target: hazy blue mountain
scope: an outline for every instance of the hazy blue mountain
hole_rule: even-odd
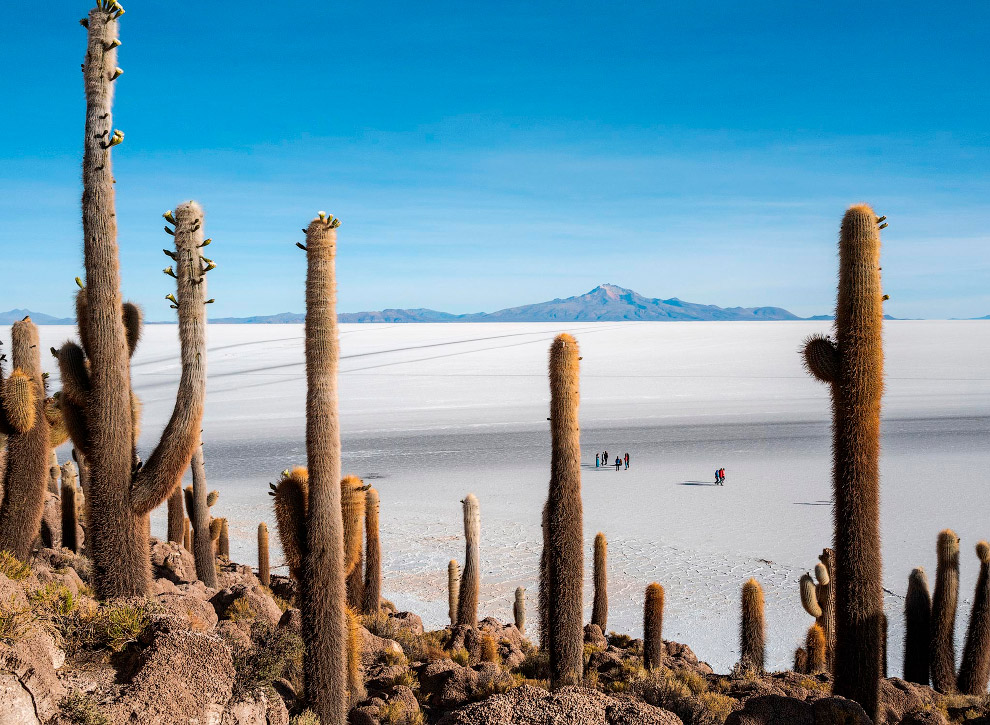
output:
[[[509,308],[490,313],[453,314],[429,309],[391,309],[338,314],[341,322],[358,323],[467,322],[549,322],[626,321],[749,321],[802,319],[781,307],[720,307],[683,301],[677,298],[663,299],[645,297],[634,291],[610,284],[603,284],[584,294],[567,298]],[[304,313],[284,312],[272,315],[217,318],[209,321],[216,324],[283,324],[304,322]],[[73,319],[60,319],[24,310],[14,310],[0,314],[0,324],[9,324],[29,313],[37,324],[72,324]],[[823,315],[809,319],[832,319]]]
[[[40,325],[60,325],[75,324],[75,318],[58,318],[42,313],[35,312],[24,309],[14,309],[6,312],[0,312],[0,324],[4,325],[8,325],[21,320],[26,316],[30,316],[34,323]]]

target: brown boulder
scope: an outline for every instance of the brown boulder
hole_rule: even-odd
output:
[[[584,643],[604,651],[608,646],[608,642],[599,625],[593,623],[589,623],[584,628]]]
[[[112,722],[146,725],[167,725],[180,722],[218,723],[232,692],[235,675],[230,648],[218,637],[167,626],[171,619],[165,619],[149,647],[139,654],[134,673],[118,699],[108,708]]]
[[[938,704],[944,700],[944,696],[937,693],[930,687],[908,682],[899,678],[881,679],[880,688],[880,718],[882,722],[891,723],[900,723],[908,713],[929,710],[938,710]]]
[[[194,595],[177,592],[173,594],[162,594],[154,598],[155,613],[160,615],[177,617],[187,623],[192,631],[205,632],[212,632],[218,624],[218,618],[214,607],[202,599]]]
[[[439,721],[440,725],[508,725],[518,723],[538,723],[542,725],[561,725],[577,723],[584,725],[630,725],[634,723],[647,723],[651,725],[679,725],[682,721],[672,713],[646,704],[620,700],[598,691],[579,687],[565,687],[551,693],[539,688],[524,685],[447,714]]]
[[[402,648],[397,641],[376,636],[362,626],[358,631],[360,642],[362,664],[367,668],[387,656],[394,657],[404,654]]]
[[[52,664],[52,645],[47,635],[32,628],[16,640],[14,647],[0,642],[0,723],[22,723],[29,724],[46,722],[58,712],[58,703],[65,693]]]
[[[411,612],[388,613],[389,623],[398,628],[406,630],[411,634],[416,636],[424,634],[424,629],[422,619],[417,615]]]
[[[268,591],[260,585],[238,584],[218,591],[210,600],[219,618],[226,619],[245,624],[249,628],[252,622],[260,619],[273,626],[277,625],[282,616],[282,612]]]
[[[220,725],[289,725],[289,715],[285,704],[280,697],[268,695],[264,689],[260,689],[235,698],[224,710]]]
[[[725,721],[725,725],[872,725],[872,722],[858,703],[839,697],[828,697],[819,699],[812,703],[794,698],[777,695],[764,695],[749,699],[742,710],[733,711]]]
[[[301,636],[302,632],[302,625],[301,610],[296,608],[291,608],[284,611],[278,622],[278,627],[287,629]]]
[[[163,542],[151,538],[151,559],[154,579],[165,579],[175,584],[184,584],[196,581],[195,562],[191,553],[175,542]]]

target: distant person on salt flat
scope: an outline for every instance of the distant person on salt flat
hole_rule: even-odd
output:
[[[627,451],[624,455],[624,464],[626,471],[627,469],[628,471],[630,458],[628,453]]]
[[[615,460],[615,467],[616,471],[619,471],[621,467],[621,459],[617,456]]]
[[[596,468],[599,468],[600,466],[600,454],[597,454],[596,452]]]
[[[716,469],[715,476],[715,485],[721,485],[721,469]]]

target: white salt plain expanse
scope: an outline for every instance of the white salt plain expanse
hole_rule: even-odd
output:
[[[510,620],[513,589],[525,585],[534,627],[541,505],[545,499],[549,466],[547,348],[556,331],[571,331],[581,344],[584,518],[589,572],[591,538],[601,529],[610,538],[610,629],[640,635],[642,591],[654,579],[666,587],[665,637],[686,643],[718,670],[727,671],[738,657],[738,596],[743,581],[755,575],[766,589],[770,667],[785,668],[811,620],[800,607],[796,582],[831,538],[829,405],[827,389],[804,374],[797,351],[804,336],[829,329],[829,322],[343,325],[340,387],[345,470],[372,480],[381,493],[386,597],[421,614],[429,628],[443,625],[446,614],[446,563],[463,557],[460,499],[469,491],[479,495],[482,513],[482,613]],[[934,578],[936,533],[951,526],[961,535],[964,549],[959,629],[960,643],[978,567],[972,546],[990,533],[990,322],[900,321],[886,324],[887,380],[882,463],[884,555],[892,673],[900,671],[903,593],[910,568],[922,564]],[[232,558],[254,564],[256,524],[263,519],[275,530],[267,487],[281,469],[305,463],[303,330],[297,325],[213,325],[209,331],[209,391],[204,435],[209,481],[221,494],[215,512],[232,520]],[[134,384],[145,405],[142,452],[146,455],[170,412],[179,371],[175,327],[150,324],[133,363]],[[594,470],[594,453],[602,449],[631,455],[630,471]],[[70,328],[41,327],[43,350],[74,334]],[[728,471],[724,489],[709,485],[718,466]],[[164,533],[163,510],[153,516],[153,531]]]

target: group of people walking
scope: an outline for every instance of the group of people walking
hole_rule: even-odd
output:
[[[623,457],[616,456],[614,463],[615,469],[618,472],[624,464],[625,469],[629,469],[630,459],[629,452],[626,452]],[[607,449],[601,453],[596,453],[596,468],[609,466],[609,455]]]
[[[725,474],[725,468],[721,468],[716,470],[715,475],[715,485],[724,486]]]

